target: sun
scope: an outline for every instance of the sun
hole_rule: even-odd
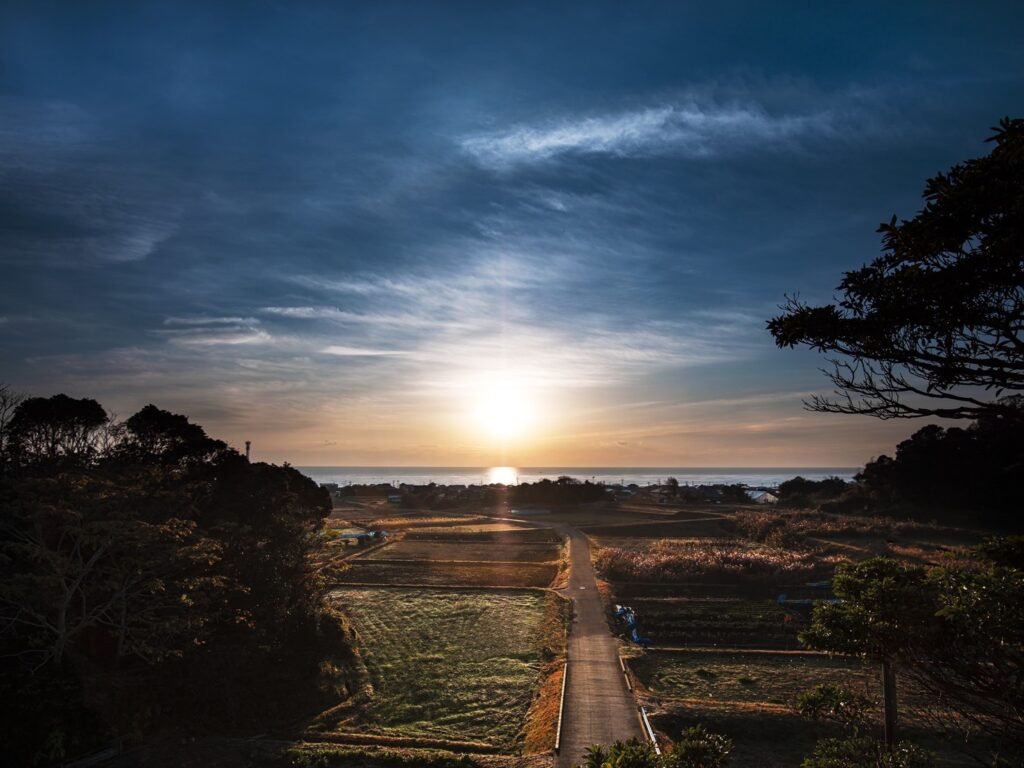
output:
[[[475,415],[478,426],[487,434],[496,439],[507,440],[523,436],[533,423],[535,411],[531,402],[522,391],[510,386],[496,386],[484,392],[478,401],[475,411]]]

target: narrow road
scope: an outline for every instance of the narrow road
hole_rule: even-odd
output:
[[[568,536],[570,549],[570,574],[566,595],[574,600],[574,619],[568,639],[568,677],[566,685],[560,753],[556,761],[557,768],[566,768],[580,761],[587,747],[596,743],[606,745],[633,737],[643,738],[635,700],[626,685],[619,661],[616,642],[608,628],[591,561],[589,540],[577,529],[559,526],[559,530]]]

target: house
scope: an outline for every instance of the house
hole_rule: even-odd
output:
[[[778,501],[778,497],[769,491],[764,490],[750,491],[748,494],[755,503],[762,504],[773,504]]]

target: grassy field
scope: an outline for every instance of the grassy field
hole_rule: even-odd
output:
[[[543,664],[560,653],[565,614],[564,601],[553,594],[536,591],[465,591],[376,587],[340,589],[332,593],[342,610],[350,617],[366,672],[367,697],[355,714],[333,725],[334,730],[403,738],[438,739],[485,744],[503,750],[515,750],[522,740],[528,712],[540,685]]]

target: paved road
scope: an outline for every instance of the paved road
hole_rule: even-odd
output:
[[[564,708],[561,747],[556,763],[559,768],[566,768],[579,761],[588,746],[595,743],[606,744],[633,737],[643,737],[635,700],[627,688],[619,663],[616,641],[609,632],[590,557],[589,540],[575,528],[560,527],[570,540],[570,576],[566,593],[575,603],[575,619],[570,629],[568,648],[569,667]]]

